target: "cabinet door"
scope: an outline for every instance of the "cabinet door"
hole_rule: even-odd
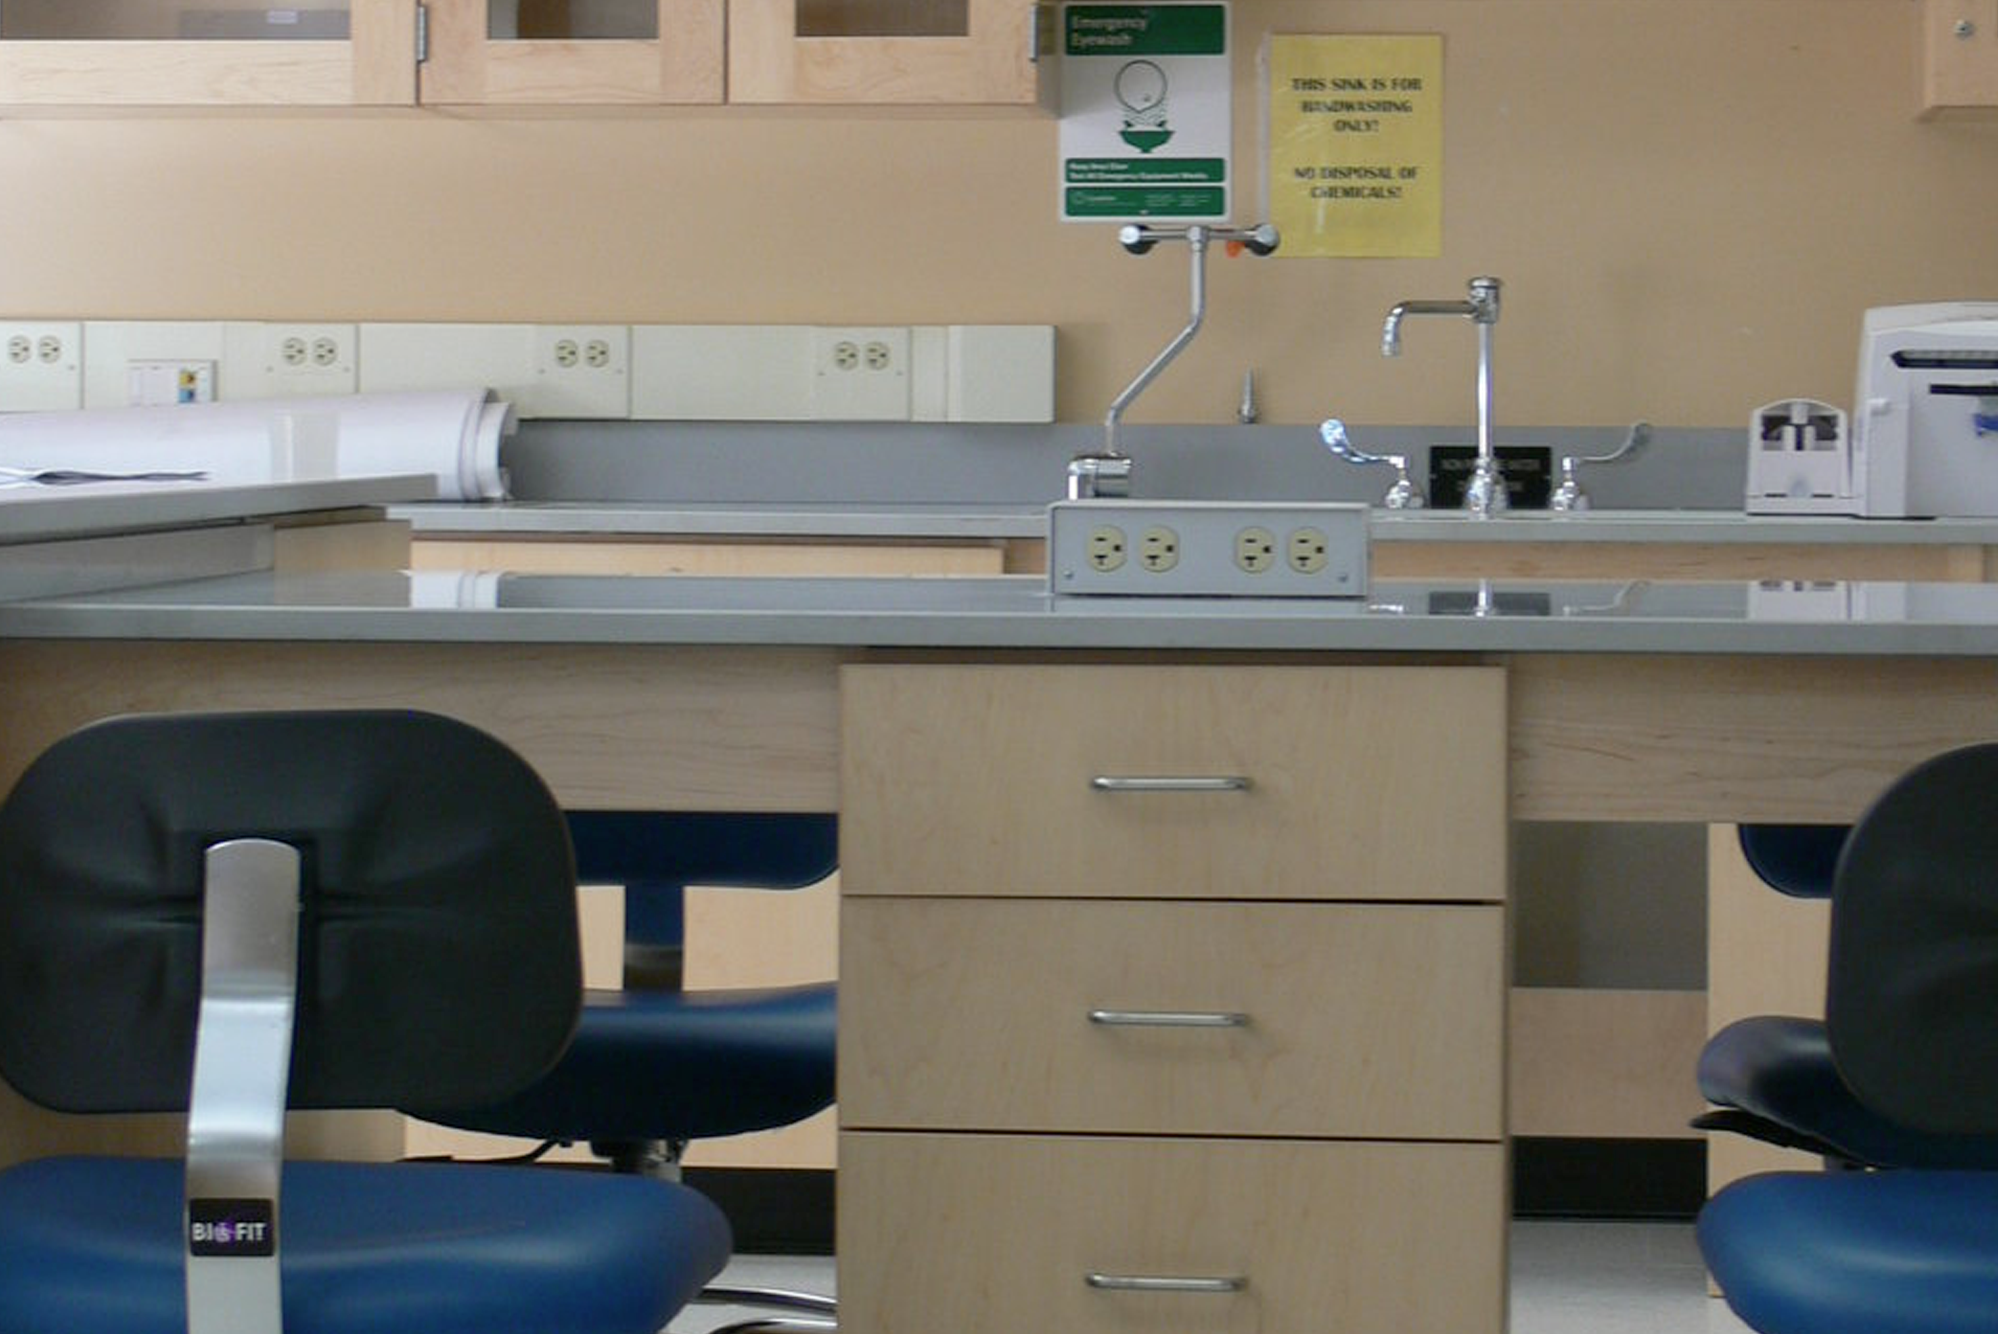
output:
[[[0,9],[0,104],[15,106],[294,106],[409,105],[415,97],[417,0],[314,0],[281,9],[239,0],[94,0],[8,0]]]
[[[426,104],[549,105],[631,105],[720,102],[722,98],[724,0],[429,0],[428,58],[421,71],[420,100]]]
[[[1050,59],[1042,58],[1035,0],[729,0],[729,101],[745,103],[823,103],[1043,107],[1054,83]]]

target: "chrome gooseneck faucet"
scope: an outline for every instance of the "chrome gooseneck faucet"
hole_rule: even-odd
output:
[[[1206,305],[1205,255],[1211,241],[1238,242],[1255,255],[1269,255],[1279,247],[1279,233],[1273,225],[1265,223],[1249,228],[1197,225],[1179,227],[1128,223],[1119,231],[1119,241],[1131,254],[1144,255],[1163,240],[1185,240],[1191,253],[1191,311],[1188,323],[1115,399],[1106,413],[1104,446],[1101,452],[1077,455],[1068,466],[1068,499],[1129,495],[1132,460],[1119,449],[1119,430],[1124,412],[1198,333],[1204,319]]]
[[[1383,329],[1382,352],[1385,357],[1399,356],[1402,322],[1409,316],[1445,315],[1469,318],[1478,328],[1477,408],[1477,459],[1464,494],[1464,509],[1481,518],[1507,509],[1507,493],[1495,459],[1492,436],[1492,331],[1499,318],[1501,281],[1494,277],[1482,276],[1469,279],[1469,298],[1461,301],[1410,300],[1397,304],[1389,312]]]

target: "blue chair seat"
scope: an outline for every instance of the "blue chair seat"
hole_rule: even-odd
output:
[[[526,1312],[534,1334],[654,1334],[727,1262],[731,1237],[721,1212],[700,1194],[643,1178],[453,1165],[294,1162],[283,1168],[281,1210],[284,1323],[287,1334],[486,1334],[519,1329]],[[0,1330],[63,1330],[68,1334],[186,1334],[182,1161],[92,1157],[39,1159],[0,1172],[0,1253],[14,1277],[0,1288]],[[577,1271],[591,1272],[594,1281],[576,1284]]]
[[[578,1031],[554,1068],[529,1087],[498,1105],[435,1114],[455,1126],[500,1134],[573,1141],[641,1140],[661,1137],[670,1128],[673,1138],[697,1139],[767,1129],[799,1121],[831,1105],[835,1082],[836,985],[828,983],[776,989],[716,989],[696,992],[588,990]]]
[[[1887,1173],[1775,1174],[1747,1178],[1726,1188],[1705,1205],[1697,1224],[1700,1245],[1717,1283],[1738,1315],[1759,1334],[1990,1334],[1998,1307],[1998,1233],[1998,1174],[1969,1171],[1906,1171]]]
[[[1779,1144],[1867,1166],[1998,1169],[1998,1137],[1929,1133],[1898,1125],[1861,1104],[1836,1073],[1825,1022],[1801,1017],[1765,1015],[1741,1019],[1717,1032],[1701,1051],[1697,1078],[1704,1097],[1752,1119],[1744,1121],[1721,1120],[1725,1113],[1701,1119]]]

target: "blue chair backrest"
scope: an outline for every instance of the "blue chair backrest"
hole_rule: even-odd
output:
[[[1800,824],[1744,824],[1738,828],[1741,849],[1752,870],[1770,887],[1792,897],[1823,898],[1831,895],[1836,864],[1851,826]]]
[[[581,881],[626,885],[626,939],[639,943],[677,945],[682,936],[680,891],[689,884],[770,889],[797,889],[817,883],[837,868],[837,816],[829,813],[571,811],[567,814]]]

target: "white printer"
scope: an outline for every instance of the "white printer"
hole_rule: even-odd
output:
[[[1829,404],[1807,399],[1780,400],[1756,409],[1749,425],[1746,511],[1755,514],[1839,514],[1872,517],[1998,517],[1998,302],[1957,302],[1883,307],[1866,311],[1860,344],[1854,404],[1850,416]]]
[[[1850,418],[1854,512],[1869,517],[1998,517],[1998,302],[1962,302],[1875,308],[1866,313],[1861,342],[1855,404]]]

